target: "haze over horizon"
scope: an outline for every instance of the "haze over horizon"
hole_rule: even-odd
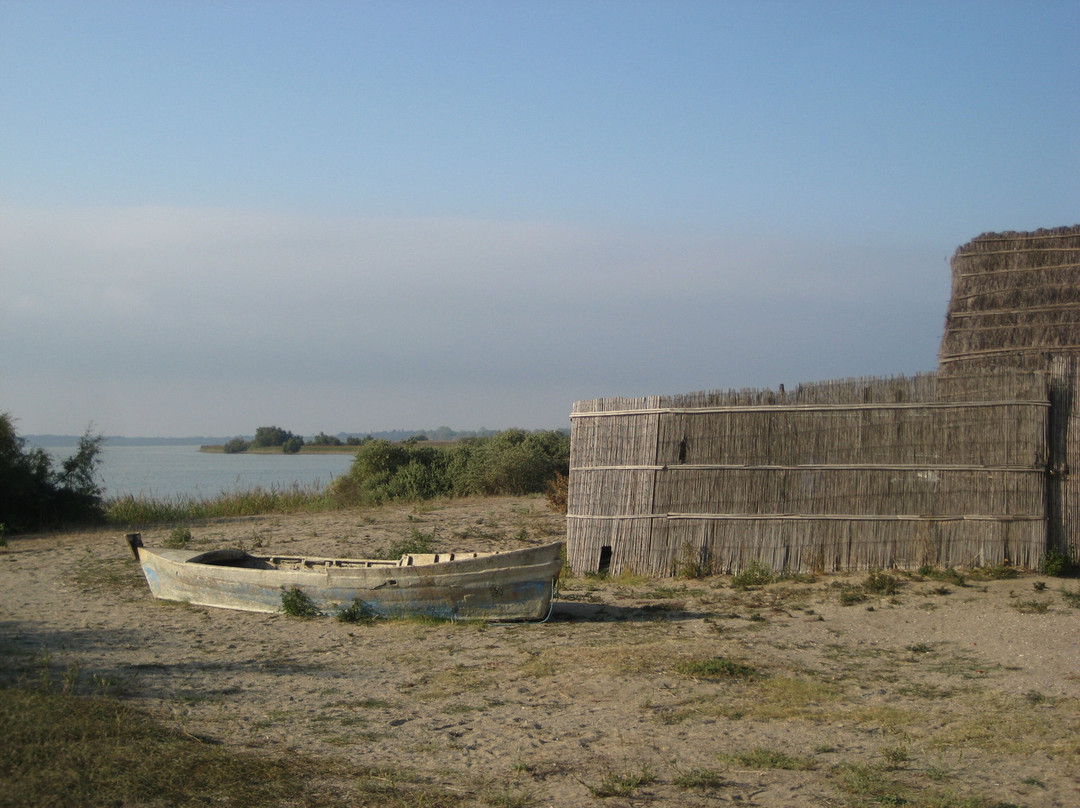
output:
[[[59,2],[0,4],[0,411],[12,414],[20,434],[81,434],[91,421],[98,432],[129,436],[241,435],[273,423],[301,435],[450,426],[456,430],[566,427],[575,400],[933,371],[949,293],[949,258],[957,247],[984,232],[1080,224],[1080,4],[1073,2],[501,2],[118,2]]]

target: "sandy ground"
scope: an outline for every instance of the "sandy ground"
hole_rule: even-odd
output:
[[[947,806],[1077,806],[1080,801],[1080,611],[1073,603],[1078,582],[1027,575],[1016,579],[951,582],[898,574],[898,591],[845,605],[843,593],[867,580],[866,573],[737,590],[729,579],[678,580],[564,578],[550,623],[520,625],[442,624],[396,621],[360,625],[210,609],[153,601],[117,530],[11,538],[0,556],[0,649],[6,678],[33,677],[46,658],[58,679],[77,669],[80,689],[116,693],[198,738],[245,750],[303,753],[343,759],[450,791],[477,805],[561,806],[629,804],[811,806],[920,804]],[[191,525],[194,548],[242,547],[361,558],[419,531],[432,534],[441,549],[495,549],[547,542],[565,536],[563,520],[540,498],[496,498],[378,509],[244,519]],[[740,663],[747,676],[714,676],[686,665],[716,658]],[[146,545],[163,544],[170,528],[143,530]]]

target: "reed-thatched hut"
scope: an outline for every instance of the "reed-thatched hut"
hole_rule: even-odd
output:
[[[1047,523],[1049,548],[1072,553],[1077,558],[1080,528],[1080,474],[1070,475],[1070,467],[1080,463],[1080,415],[1074,406],[1080,373],[1080,225],[1029,232],[984,233],[958,249],[952,260],[952,293],[940,352],[938,373],[944,385],[963,378],[970,384],[1004,375],[1027,372],[1047,379],[1050,400]]]
[[[574,570],[673,574],[681,565],[730,573],[755,560],[780,571],[857,569],[930,564],[964,566],[1004,563],[1037,566],[1050,546],[1071,544],[1069,526],[1080,497],[1069,496],[1068,458],[1072,456],[1072,403],[1080,344],[1080,284],[1066,273],[1080,271],[1080,228],[981,237],[960,249],[953,260],[954,290],[938,374],[838,381],[801,386],[794,391],[741,391],[578,402],[573,407],[567,553]],[[1029,340],[1042,339],[1038,349],[1010,335],[1009,323],[1025,322],[1019,296],[1007,297],[1005,289],[1022,289],[1034,322],[1017,332]]]

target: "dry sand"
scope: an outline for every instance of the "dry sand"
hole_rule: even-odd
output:
[[[563,806],[628,804],[806,806],[925,804],[948,806],[1078,806],[1080,801],[1080,612],[1073,604],[1077,582],[1029,575],[1007,580],[967,579],[966,585],[901,576],[898,592],[844,606],[844,586],[865,583],[866,573],[736,590],[728,578],[679,580],[564,578],[551,622],[525,625],[429,624],[401,620],[364,625],[208,609],[153,601],[117,530],[12,538],[0,555],[0,641],[6,676],[30,675],[47,655],[58,677],[77,666],[81,689],[112,691],[198,738],[274,754],[295,750],[379,768],[450,790],[477,805]],[[195,545],[362,558],[415,531],[432,532],[441,549],[493,549],[547,542],[565,535],[563,520],[540,497],[466,500],[430,505],[230,520],[191,526]],[[755,671],[750,679],[689,675],[681,663],[713,658],[735,661]],[[163,544],[170,528],[143,530],[146,545]]]

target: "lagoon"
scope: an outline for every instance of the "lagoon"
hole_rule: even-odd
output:
[[[212,499],[222,494],[249,490],[256,488],[287,490],[294,486],[323,488],[348,472],[354,457],[354,453],[289,454],[281,453],[225,454],[199,451],[198,445],[110,446],[107,442],[102,448],[99,475],[106,499],[128,495],[164,500],[179,498]],[[76,446],[48,448],[49,453],[58,460],[71,456]]]

